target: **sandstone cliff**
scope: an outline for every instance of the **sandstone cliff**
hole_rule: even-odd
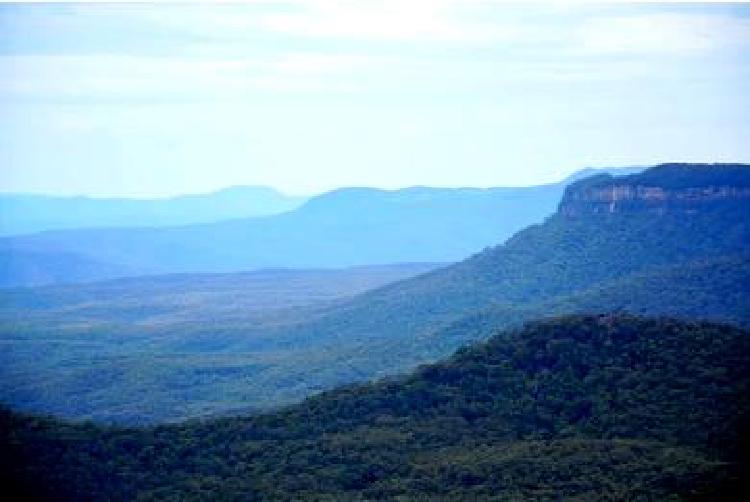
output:
[[[727,207],[744,211],[745,216],[750,216],[750,165],[738,164],[663,164],[642,173],[617,177],[605,174],[588,178],[572,184],[567,188],[558,209],[561,214],[568,216],[646,211],[661,214],[668,212],[679,212],[690,213]]]

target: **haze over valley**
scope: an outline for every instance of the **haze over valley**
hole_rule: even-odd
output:
[[[247,218],[242,205],[221,195],[153,201],[136,215],[132,206],[143,202],[108,200],[48,199],[26,202],[39,214],[49,211],[48,206],[56,207],[52,214],[79,215],[77,224],[71,219],[69,224],[80,228],[0,238],[0,254],[3,258],[0,286],[22,286],[85,281],[135,275],[183,272],[222,272],[284,267],[300,268],[341,267],[414,262],[450,262],[460,260],[482,248],[501,242],[525,226],[540,222],[553,211],[568,182],[594,171],[581,170],[556,184],[517,188],[444,188],[414,187],[391,191],[368,188],[343,188],[313,197],[294,210],[280,211],[277,201],[269,202],[251,192],[245,196],[245,206],[255,206],[256,210],[280,214]],[[188,222],[190,215],[200,220],[201,206],[209,206],[215,215],[224,213],[226,220],[208,223]],[[184,224],[179,226],[153,227],[168,210],[182,216]],[[115,218],[106,223],[107,214],[125,214],[129,217],[117,226]],[[617,169],[613,172],[634,172],[634,169]],[[85,218],[88,213],[100,219]]]
[[[419,264],[316,271],[275,271],[228,274],[180,274],[31,289],[7,289],[2,293],[4,338],[9,349],[3,366],[2,396],[17,407],[77,417],[131,423],[181,419],[236,410],[274,408],[336,385],[399,373],[445,356],[462,345],[489,337],[495,330],[540,317],[568,313],[610,311],[730,321],[746,327],[748,320],[747,215],[750,185],[747,165],[657,165],[637,175],[594,174],[569,184],[555,213],[498,244],[450,266]],[[351,250],[371,243],[347,234]],[[378,221],[386,220],[371,205],[369,215]],[[106,373],[107,386],[90,385]],[[52,383],[54,393],[43,390]]]
[[[297,0],[283,3],[110,3],[0,4],[0,403],[0,477],[9,497],[21,501],[303,501],[746,500],[750,490],[750,125],[750,9],[745,4],[509,4],[492,2],[357,0]]]

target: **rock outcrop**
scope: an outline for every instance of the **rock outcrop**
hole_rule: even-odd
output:
[[[558,209],[559,213],[568,216],[646,211],[661,214],[668,212],[681,212],[690,213],[727,207],[743,210],[750,216],[750,165],[738,164],[662,164],[639,174],[617,177],[609,175],[594,176],[572,184],[567,188]]]

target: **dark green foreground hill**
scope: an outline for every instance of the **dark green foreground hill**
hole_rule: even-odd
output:
[[[45,500],[492,500],[733,500],[746,485],[750,431],[750,333],[727,325],[627,316],[570,316],[539,322],[494,336],[488,342],[462,349],[442,363],[421,367],[409,377],[332,390],[274,414],[143,428],[108,428],[19,415],[6,411],[0,413],[2,472],[32,496]]]

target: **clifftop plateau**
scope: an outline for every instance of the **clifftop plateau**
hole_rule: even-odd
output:
[[[675,211],[690,213],[724,207],[731,207],[747,211],[750,207],[750,165],[742,164],[662,164],[642,173],[618,177],[606,174],[591,177],[572,184],[567,188],[558,209],[559,213],[568,216],[646,211],[662,214]]]

